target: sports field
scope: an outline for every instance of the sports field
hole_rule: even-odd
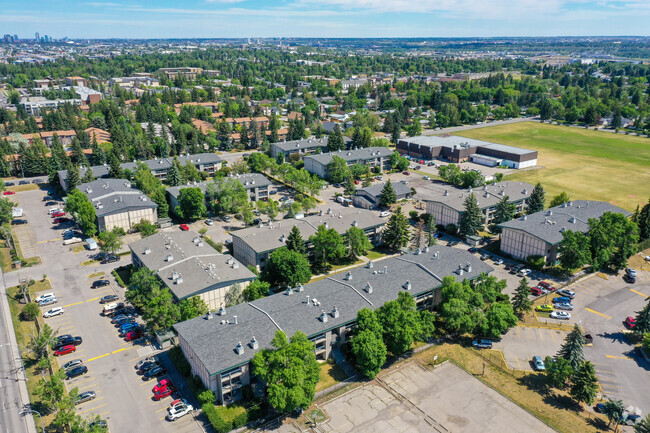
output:
[[[547,204],[554,195],[566,191],[572,199],[581,199],[606,201],[633,212],[637,205],[646,203],[650,197],[650,138],[631,136],[607,132],[529,122],[517,123],[462,131],[454,134],[466,137],[538,150],[538,169],[532,169],[517,171],[506,177],[506,180],[524,181],[534,184],[541,182],[547,194]]]

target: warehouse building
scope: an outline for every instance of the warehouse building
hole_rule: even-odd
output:
[[[358,311],[363,308],[377,309],[387,302],[396,299],[401,291],[407,291],[413,296],[419,309],[429,308],[441,301],[439,289],[444,277],[451,276],[459,281],[474,279],[494,269],[466,251],[449,247],[436,247],[422,252],[390,258],[330,276],[324,279],[260,299],[215,312],[174,325],[183,354],[191,366],[192,374],[198,376],[206,387],[214,392],[219,403],[228,404],[240,398],[242,387],[258,380],[251,373],[250,361],[259,351],[270,347],[275,332],[279,330],[290,336],[301,330],[314,344],[317,359],[328,359],[333,347],[346,343],[355,324]]]
[[[503,252],[515,258],[523,260],[530,256],[540,256],[545,258],[548,263],[555,263],[558,256],[558,247],[563,237],[562,233],[566,230],[579,231],[585,233],[589,230],[588,222],[589,218],[599,218],[606,212],[620,213],[629,218],[630,213],[616,206],[605,202],[577,200],[568,202],[558,206],[506,222],[498,225],[502,228],[500,247]]]
[[[355,164],[368,165],[372,169],[377,166],[383,171],[388,171],[391,169],[390,162],[390,156],[393,152],[389,148],[383,147],[369,147],[371,148],[351,149],[351,150],[332,152],[306,156],[303,158],[304,162],[304,167],[307,171],[324,179],[328,177],[328,172],[327,165],[332,161],[333,156],[337,156],[345,160],[349,167]]]
[[[421,136],[409,137],[398,140],[396,147],[401,154],[428,160],[435,159],[443,159],[454,163],[471,162],[492,167],[501,165],[516,169],[536,166],[538,153],[532,150],[457,136],[443,135],[445,136]]]
[[[238,289],[242,290],[252,281],[258,277],[229,254],[221,254],[209,245],[196,233],[188,231],[186,232],[160,232],[133,243],[129,245],[133,264],[136,268],[145,267],[156,273],[159,278],[172,293],[177,301],[197,296],[204,300],[210,309],[214,310],[225,306],[227,302],[226,296],[234,285],[238,285]]]

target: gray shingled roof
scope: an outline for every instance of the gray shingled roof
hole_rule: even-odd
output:
[[[341,157],[346,161],[367,160],[372,160],[381,157],[387,157],[394,152],[390,149],[385,147],[368,147],[370,148],[365,148],[350,150],[344,150],[333,152],[304,156],[304,161],[310,158],[326,166],[331,160],[334,155]]]
[[[303,149],[326,148],[328,141],[328,136],[318,139],[312,138],[297,140],[287,141],[272,143],[271,146],[275,146],[283,151],[292,151],[296,150]]]
[[[362,308],[378,309],[386,302],[397,298],[399,292],[405,290],[407,280],[411,285],[410,293],[414,296],[440,286],[442,278],[450,275],[459,280],[475,278],[483,272],[488,273],[494,269],[473,255],[464,250],[443,246],[433,246],[430,252],[417,255],[413,254],[377,261],[372,269],[365,266],[350,270],[351,279],[346,279],[347,272],[340,273],[323,280],[305,285],[302,291],[295,289],[290,296],[284,292],[229,308],[223,316],[215,315],[211,321],[204,316],[173,325],[180,337],[186,341],[211,375],[248,362],[257,351],[268,348],[276,330],[280,329],[290,336],[300,329],[309,337],[355,322],[358,311]],[[471,264],[471,271],[464,270],[462,277],[454,272],[459,268]],[[244,354],[238,355],[234,350],[239,341],[244,345]],[[259,342],[259,349],[253,350],[248,344],[253,337]],[[324,310],[329,320],[323,323],[319,318]],[[336,319],[332,313],[335,306],[340,316]],[[367,293],[367,283],[372,287],[372,293]]]
[[[123,179],[101,179],[91,182],[82,184],[77,187],[86,195],[95,207],[97,217],[107,216],[106,215],[125,212],[129,210],[148,208],[156,208],[159,206],[147,197],[142,191],[132,186],[130,182]]]
[[[422,200],[429,202],[442,203],[460,212],[464,212],[464,201],[472,192],[477,199],[479,207],[483,209],[495,206],[505,195],[509,196],[511,203],[528,199],[534,188],[531,184],[524,182],[503,181],[501,182],[476,188],[464,189],[459,188],[452,185],[444,185],[436,183],[430,183],[417,188],[417,197]]]
[[[133,255],[137,257],[146,267],[157,273],[166,286],[170,289],[177,299],[182,299],[230,285],[256,279],[256,275],[238,261],[228,254],[220,254],[209,245],[203,241],[197,233],[190,231],[185,232],[160,232],[140,240],[129,245]],[[182,277],[182,282],[178,284],[178,280],[171,277],[176,273]],[[168,255],[173,256],[168,261]]]
[[[341,234],[347,231],[356,220],[357,226],[364,230],[382,226],[387,222],[379,217],[378,213],[368,210],[345,207],[336,212],[307,216],[300,219],[292,218],[274,222],[261,226],[255,226],[231,232],[231,236],[239,238],[246,243],[255,251],[259,253],[277,249],[286,245],[286,240],[293,226],[297,226],[305,240],[316,233],[318,226],[328,223],[329,228],[333,228]]]
[[[231,179],[235,179],[240,181],[246,190],[249,190],[258,187],[263,187],[271,185],[271,183],[264,175],[257,173],[247,173],[245,174],[235,175],[225,178],[225,180]],[[178,197],[181,189],[192,187],[199,187],[205,194],[208,183],[214,183],[214,180],[210,181],[198,182],[166,188],[166,190],[170,196]]]
[[[358,196],[362,192],[374,197],[379,197],[386,183],[376,183],[364,188],[359,188],[356,193]],[[406,195],[412,193],[411,187],[408,186],[400,182],[391,182],[396,195],[398,197]]]
[[[559,244],[562,239],[562,231],[567,230],[584,232],[588,232],[588,219],[593,218],[598,218],[606,212],[620,213],[628,217],[632,214],[625,210],[606,202],[577,200],[500,224],[499,227],[520,230],[538,238],[546,242],[551,245]]]

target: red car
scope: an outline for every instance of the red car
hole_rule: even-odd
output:
[[[52,213],[51,217],[55,218],[57,217],[61,217],[65,216],[65,212],[57,211],[59,212],[56,212]]]
[[[636,321],[634,317],[628,316],[624,322],[626,326],[628,329],[632,329],[635,328],[636,325]]]
[[[54,224],[62,223],[70,221],[70,219],[66,217],[58,217],[60,218],[55,218],[53,222],[54,222]]]
[[[175,388],[174,388],[168,387],[170,388],[166,388],[159,392],[155,393],[154,394],[154,400],[158,401],[166,397],[170,396],[175,392]]]
[[[16,193],[12,191],[5,191],[4,190],[3,195],[13,195]]]
[[[183,231],[188,231],[189,229],[188,225],[186,224],[180,224],[179,228]]]
[[[403,174],[406,175],[410,175],[410,172],[406,171],[404,171]]]
[[[355,178],[354,183],[356,185],[358,185],[360,183],[358,179],[357,181]]]
[[[535,296],[539,296],[543,294],[543,291],[538,287],[532,287],[531,290],[531,294]]]
[[[74,345],[66,345],[54,351],[54,356],[59,356],[71,353],[76,351],[76,346]]]
[[[164,379],[159,382],[153,387],[152,392],[157,393],[169,387],[174,387],[173,383],[168,379]]]
[[[549,292],[553,292],[557,290],[556,288],[549,283],[545,281],[542,281],[538,283],[538,287],[539,286],[549,291]]]
[[[130,341],[135,340],[143,336],[143,331],[139,329],[139,330],[128,332],[125,337],[125,341]]]
[[[152,390],[154,394],[154,399],[157,401],[161,400],[161,399],[172,395],[176,390],[176,388],[169,379],[162,379]]]

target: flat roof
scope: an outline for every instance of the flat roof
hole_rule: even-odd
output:
[[[566,230],[585,232],[589,229],[588,222],[589,218],[599,218],[606,212],[620,213],[629,218],[631,213],[607,202],[595,201],[576,200],[532,214],[528,215],[500,224],[499,227],[506,229],[520,230],[538,238],[552,245],[559,244],[563,237],[562,233]]]
[[[255,188],[268,186],[272,184],[264,175],[257,173],[248,173],[244,174],[233,175],[223,178],[225,181],[232,179],[239,181],[246,190],[254,189]],[[205,193],[208,185],[212,183],[216,184],[216,180],[210,180],[212,181],[197,182],[189,183],[185,185],[181,185],[167,188],[166,190],[171,196],[176,197],[179,195],[181,189],[192,187],[199,187]]]
[[[129,245],[133,255],[148,268],[156,273],[177,299],[183,299],[222,287],[255,279],[256,275],[229,254],[221,254],[205,242],[197,233],[190,231],[184,232],[160,232],[137,241]],[[182,278],[173,278],[178,276]]]
[[[386,147],[368,147],[370,148],[365,148],[350,150],[342,150],[335,152],[331,152],[313,155],[309,155],[302,158],[305,160],[312,159],[321,164],[326,165],[331,161],[334,155],[342,158],[347,162],[359,160],[372,160],[381,157],[386,157],[392,154],[392,150]]]
[[[231,232],[233,238],[237,237],[258,253],[274,250],[286,245],[286,239],[294,226],[298,227],[304,240],[317,233],[318,226],[328,224],[329,228],[333,228],[340,234],[346,232],[356,220],[356,226],[364,230],[380,227],[386,223],[385,219],[379,217],[378,212],[348,207],[344,207],[337,211],[328,211],[298,219],[294,218],[270,222],[261,226],[255,226]]]
[[[462,189],[449,184],[428,183],[417,188],[417,197],[423,201],[444,204],[460,212],[464,212],[464,202],[469,195],[473,192],[478,202],[478,206],[482,209],[493,207],[505,196],[509,196],[511,202],[515,202],[528,199],[532,192],[534,186],[525,182],[503,181],[495,184],[486,185],[476,188]]]
[[[269,347],[276,331],[281,330],[290,336],[299,330],[311,337],[354,322],[358,311],[363,308],[377,309],[386,302],[397,298],[399,292],[406,290],[407,282],[411,285],[410,293],[415,296],[439,287],[444,276],[452,276],[459,281],[476,278],[482,273],[489,273],[494,269],[465,250],[435,245],[428,253],[404,255],[377,261],[371,269],[366,265],[352,269],[348,272],[343,272],[290,291],[291,295],[283,292],[248,303],[244,303],[226,309],[225,315],[215,315],[211,320],[204,316],[173,325],[180,337],[186,341],[211,376],[250,361],[256,352]],[[244,347],[244,354],[238,355],[234,350],[239,341]],[[255,351],[248,343],[254,338],[260,345]],[[327,322],[320,321],[320,316],[324,311],[327,316]],[[460,266],[464,267],[463,276],[455,273]],[[339,315],[336,319],[332,314],[335,307]],[[372,287],[372,293],[368,293],[367,284]]]
[[[150,199],[141,191],[133,186],[129,181],[122,179],[99,179],[88,183],[80,184],[77,188],[87,196],[95,208],[96,216],[100,217],[112,214],[124,212],[128,210],[147,208],[156,208],[159,206]]]
[[[467,147],[486,148],[508,153],[520,155],[535,153],[536,151],[528,149],[490,142],[460,136],[450,135],[446,135],[444,136],[422,136],[408,137],[400,139],[401,142],[417,144],[422,146],[437,147],[444,147],[452,149],[454,146]]]
[[[328,136],[319,139],[313,138],[303,139],[299,140],[285,141],[273,143],[270,145],[285,151],[290,151],[294,150],[297,151],[301,149],[309,149],[321,147],[326,147],[328,142]]]

